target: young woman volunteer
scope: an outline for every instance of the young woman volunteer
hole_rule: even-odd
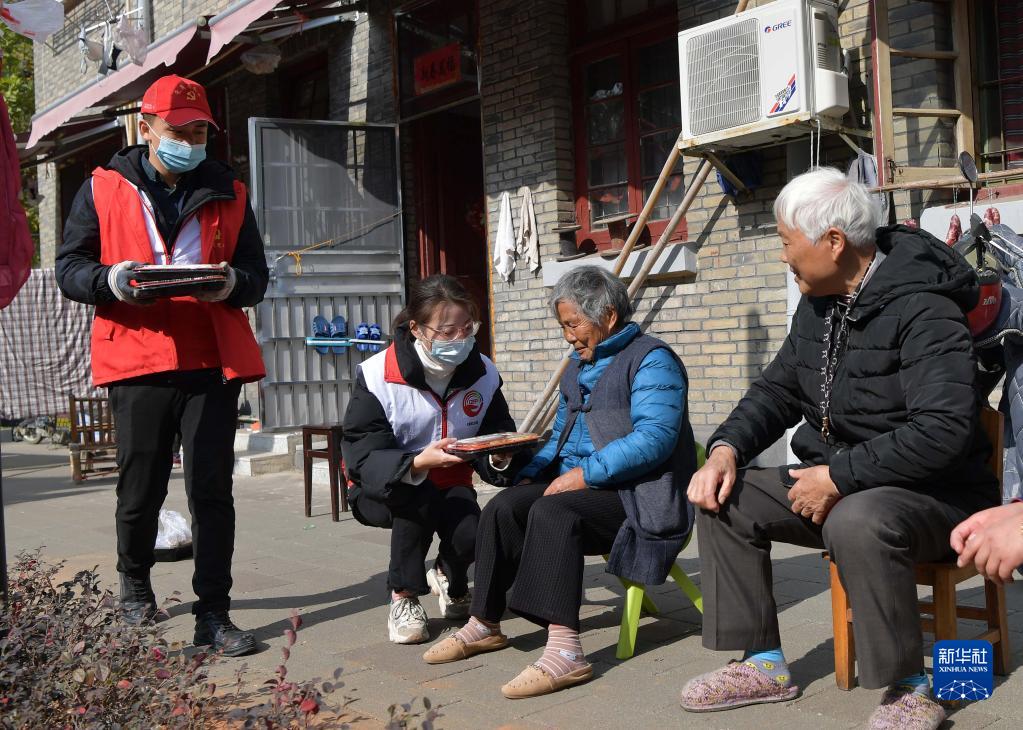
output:
[[[467,619],[470,600],[466,571],[474,558],[475,540],[480,510],[472,484],[474,464],[444,451],[458,439],[515,429],[494,363],[479,352],[474,339],[480,325],[478,305],[455,278],[437,274],[412,284],[407,308],[395,320],[393,345],[359,365],[355,388],[345,416],[342,450],[350,487],[349,498],[355,518],[363,524],[391,529],[391,550],[388,583],[391,598],[388,625],[389,639],[400,644],[420,643],[429,639],[426,614],[418,597],[432,591],[439,596],[440,611],[446,619]],[[427,571],[423,562],[435,532],[440,540],[439,553],[433,568]],[[495,480],[494,462],[481,462],[480,471]]]

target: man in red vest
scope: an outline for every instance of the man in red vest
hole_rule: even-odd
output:
[[[235,517],[232,493],[233,448],[240,385],[266,375],[260,352],[243,309],[261,302],[269,279],[262,241],[243,185],[227,165],[204,158],[209,125],[215,126],[202,85],[177,76],[166,76],[156,81],[144,94],[138,130],[144,143],[118,152],[106,167],[97,168],[75,197],[55,263],[59,286],[67,298],[96,306],[92,335],[92,363],[94,383],[109,388],[117,435],[119,473],[116,518],[121,599],[124,619],[135,624],[156,616],[156,602],[150,579],[160,509],[166,496],[175,436],[181,435],[186,489],[193,520],[195,645],[209,645],[229,656],[240,656],[256,649],[253,633],[236,628],[229,616]],[[132,281],[132,268],[139,264],[221,264],[228,278],[223,288],[196,296],[144,301]]]

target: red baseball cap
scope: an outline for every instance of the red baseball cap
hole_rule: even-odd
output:
[[[169,75],[160,78],[151,85],[144,94],[140,110],[142,114],[155,114],[174,127],[182,126],[197,121],[206,121],[216,127],[209,106],[205,90],[203,86],[191,80],[175,75]]]

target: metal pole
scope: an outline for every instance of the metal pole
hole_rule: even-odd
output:
[[[0,453],[0,591],[2,591],[2,605],[5,610],[8,605],[8,580],[6,550],[6,539],[5,532],[2,479],[2,453]],[[2,443],[2,438],[0,438],[0,443]]]

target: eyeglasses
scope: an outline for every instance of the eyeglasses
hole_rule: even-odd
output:
[[[449,326],[436,329],[424,324],[419,324],[420,327],[429,330],[435,334],[434,339],[444,341],[450,341],[458,339],[464,339],[477,334],[481,326],[481,322],[475,321],[466,324],[460,327],[454,326]]]

